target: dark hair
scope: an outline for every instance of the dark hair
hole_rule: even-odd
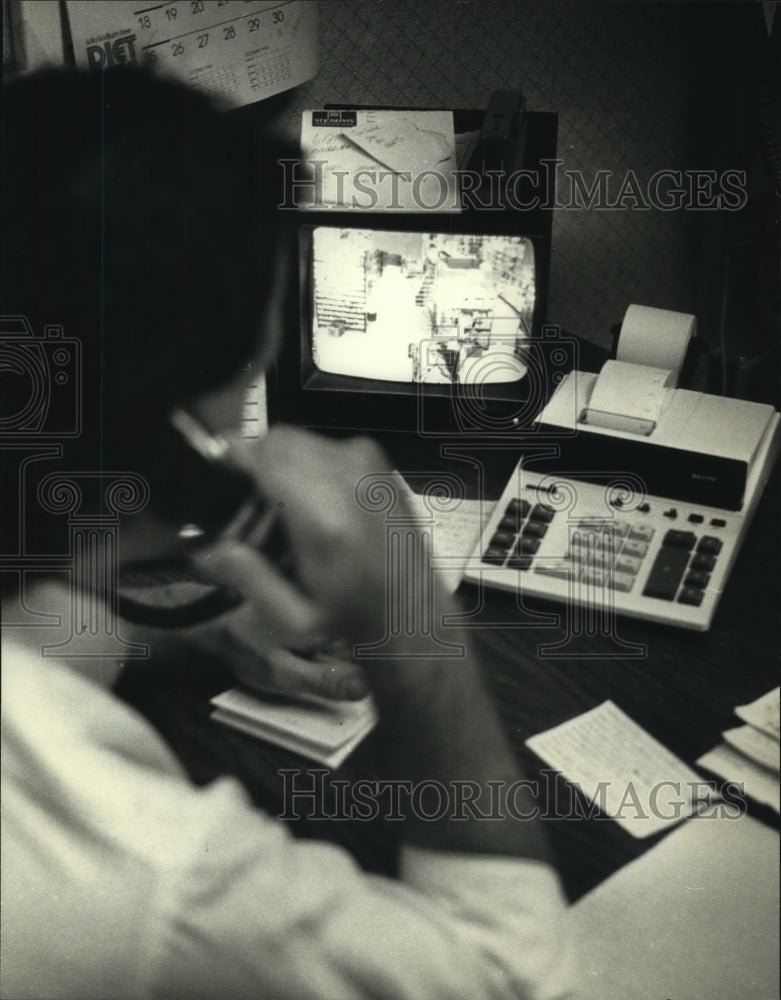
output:
[[[80,469],[121,468],[144,472],[150,449],[171,408],[230,381],[259,348],[259,316],[270,292],[285,214],[275,209],[281,198],[278,160],[289,153],[257,114],[253,120],[219,109],[208,97],[184,85],[133,67],[103,71],[47,70],[12,81],[5,86],[2,114],[3,141],[2,178],[4,213],[2,232],[3,313],[25,316],[39,338],[47,324],[62,325],[64,336],[80,341],[83,367],[80,395],[82,434],[66,443],[63,467]],[[4,429],[15,410],[14,379],[4,377]],[[48,427],[58,424],[57,406],[73,407],[63,394],[51,393]],[[3,500],[17,485],[3,482]]]

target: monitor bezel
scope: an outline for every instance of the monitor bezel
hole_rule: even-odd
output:
[[[539,180],[539,204],[522,212],[508,205],[483,210],[472,205],[459,213],[372,212],[300,209],[297,213],[298,263],[297,283],[280,352],[267,378],[269,421],[289,423],[326,432],[395,432],[411,434],[463,435],[465,429],[458,417],[453,385],[397,382],[326,373],[317,369],[312,356],[312,232],[319,227],[441,233],[513,236],[528,238],[534,247],[536,292],[531,327],[531,339],[539,338],[546,319],[550,270],[554,192],[550,190],[551,169],[542,162],[555,163],[557,118],[554,113],[528,112],[527,117],[524,169],[536,169]],[[488,425],[501,426],[505,414],[509,421],[523,392],[522,383],[510,382],[481,387],[481,400],[488,409]],[[457,112],[457,127],[466,128],[479,124],[479,112]]]

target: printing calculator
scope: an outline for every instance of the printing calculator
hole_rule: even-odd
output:
[[[538,467],[532,451],[520,459],[483,530],[464,572],[464,580],[536,597],[607,609],[639,619],[707,631],[779,450],[779,414],[770,406],[669,388],[650,431],[590,418],[589,405],[597,375],[572,371],[565,379],[536,423],[539,439],[557,442],[556,471]]]

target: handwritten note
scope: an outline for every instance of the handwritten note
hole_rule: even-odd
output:
[[[492,513],[494,504],[486,501],[462,499],[455,501],[451,509],[444,512],[434,513],[427,504],[425,495],[416,493],[400,478],[400,486],[410,511],[420,519],[421,524],[430,524],[433,538],[433,567],[451,594],[458,588],[465,568],[474,550],[483,528]]]
[[[632,720],[611,701],[606,701],[594,709],[527,740],[527,745],[544,761],[581,789],[588,799],[597,804],[602,812],[612,817],[632,836],[644,838],[655,834],[694,814],[707,792],[703,779]]]

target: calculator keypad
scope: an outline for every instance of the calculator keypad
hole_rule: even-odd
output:
[[[633,590],[641,570],[652,560],[642,595],[695,606],[700,606],[723,542],[713,535],[698,536],[695,531],[673,528],[668,529],[654,553],[655,527],[647,522],[624,519],[609,521],[585,517],[568,524],[568,544],[565,551],[558,555],[554,552],[539,558],[539,550],[556,517],[556,510],[543,503],[532,504],[524,498],[514,498],[508,503],[481,560],[486,565],[536,573],[627,593]],[[688,524],[702,523],[691,516]]]

